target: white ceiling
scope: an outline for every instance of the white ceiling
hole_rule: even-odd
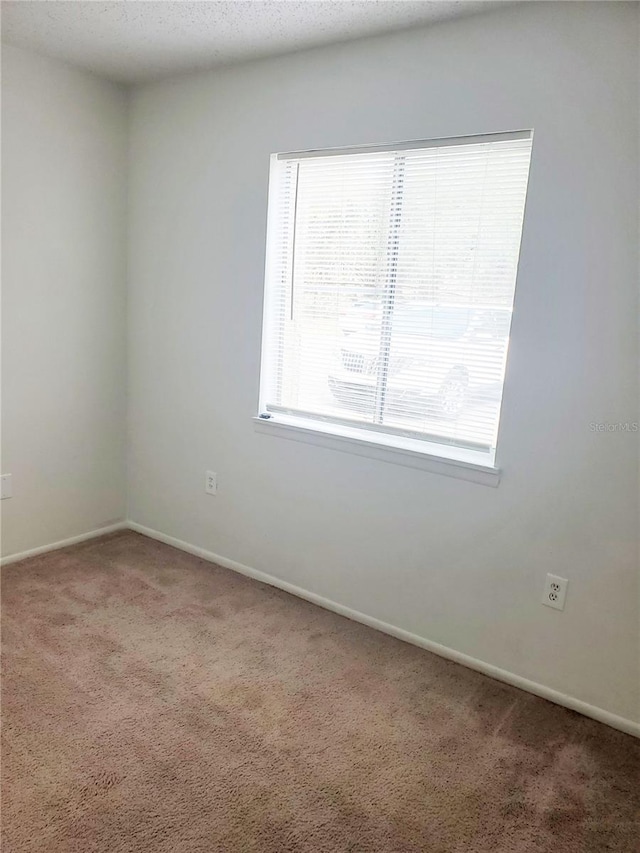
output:
[[[205,2],[165,0],[117,0],[110,2],[91,0],[2,0],[2,36],[4,41],[71,62],[113,80],[126,83],[140,82],[166,75],[298,50],[303,48],[431,23],[493,8],[504,0],[369,0],[212,0]]]

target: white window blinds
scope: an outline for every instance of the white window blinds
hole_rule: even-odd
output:
[[[496,441],[531,150],[530,131],[365,149],[273,155],[271,169],[260,411],[265,414],[364,428],[377,434],[382,444],[386,434],[493,453]]]

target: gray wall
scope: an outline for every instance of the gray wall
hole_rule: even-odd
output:
[[[132,520],[263,571],[381,620],[630,719],[638,719],[638,435],[592,431],[593,422],[637,422],[638,10],[636,4],[528,4],[432,27],[186,77],[140,88],[133,95],[131,152],[129,516]],[[276,151],[532,128],[535,140],[499,449],[503,480],[497,489],[256,432],[252,420],[257,407],[269,153]],[[548,570],[571,579],[564,613],[540,606],[544,576]],[[219,473],[219,496],[211,499],[202,490],[207,467]]]
[[[123,518],[125,509],[125,369],[126,319],[125,270],[127,132],[127,103],[124,91],[67,65],[3,44],[2,69],[2,472],[13,474],[14,498],[2,502],[2,555],[9,555],[78,535]]]

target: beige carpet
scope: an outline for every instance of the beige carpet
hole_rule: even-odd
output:
[[[289,853],[521,853],[528,850],[561,853],[634,853],[640,849],[640,741],[287,595],[133,533],[126,532],[6,567],[3,571],[3,853],[148,853]]]

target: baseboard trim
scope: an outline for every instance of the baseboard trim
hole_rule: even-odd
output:
[[[122,521],[110,525],[89,531],[85,533],[49,544],[10,555],[0,558],[0,566],[8,565],[32,557],[73,545],[111,533],[130,528],[126,521]]]
[[[584,715],[630,735],[640,738],[640,724],[485,662],[360,612],[274,576],[132,521],[122,521],[53,543],[0,558],[0,566],[4,566],[125,529],[130,529],[141,534],[266,584],[273,586],[326,609],[438,655]]]
[[[271,575],[129,520],[127,525],[131,530],[266,584],[273,586],[331,611],[448,659],[598,721],[640,739],[640,724],[505,670],[350,608]]]

